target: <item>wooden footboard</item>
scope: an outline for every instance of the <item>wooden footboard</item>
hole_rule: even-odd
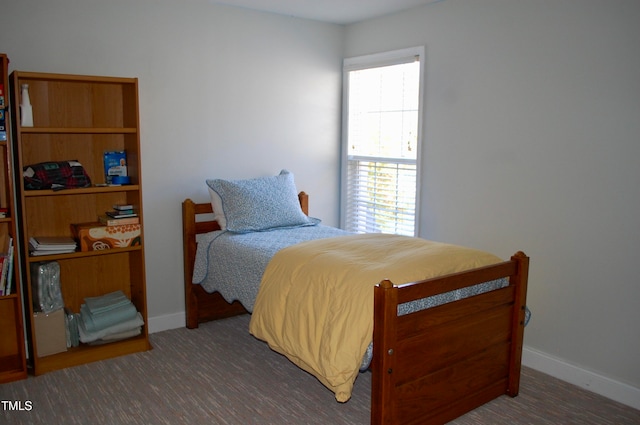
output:
[[[374,353],[372,365],[372,391],[371,424],[380,425],[443,424],[503,394],[517,396],[519,388],[529,258],[519,251],[509,261],[447,276],[397,286],[388,281],[382,282],[374,288]],[[239,303],[228,304],[219,293],[210,294],[191,282],[197,244],[197,235],[219,229],[217,223],[211,219],[211,203],[198,204],[186,199],[183,203],[184,274],[186,316],[187,328],[197,328],[199,323],[247,312]],[[509,279],[508,287],[402,316],[397,315],[398,304],[450,291],[504,277]],[[302,191],[299,196],[304,213],[308,213],[308,196]]]
[[[374,351],[372,369],[372,424],[443,424],[503,394],[518,395],[524,327],[525,308],[529,258],[520,251],[507,262],[420,282],[394,286],[388,281],[382,282],[374,288]],[[507,276],[510,283],[508,287],[402,316],[397,315],[398,304],[496,279]]]

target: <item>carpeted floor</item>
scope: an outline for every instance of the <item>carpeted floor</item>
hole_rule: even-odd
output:
[[[14,425],[23,424],[103,424],[108,425],[131,424],[229,424],[237,425],[258,424],[369,424],[370,380],[368,372],[358,376],[351,401],[343,404],[336,403],[332,393],[313,378],[248,334],[248,315],[205,324],[197,330],[178,329],[152,334],[151,339],[154,350],[58,371],[16,382],[0,385],[0,400],[11,401],[14,408],[19,405],[25,410],[10,410],[5,402],[0,412],[0,424]],[[485,424],[499,425],[540,424],[620,425],[640,424],[640,411],[609,400],[530,369],[524,368],[519,397],[513,398],[503,396],[451,422],[458,425]]]

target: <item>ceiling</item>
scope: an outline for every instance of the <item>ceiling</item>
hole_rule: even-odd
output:
[[[227,5],[307,19],[338,24],[349,24],[402,11],[416,6],[440,2],[445,0],[208,0],[212,3]]]

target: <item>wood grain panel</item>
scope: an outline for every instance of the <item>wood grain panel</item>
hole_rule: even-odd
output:
[[[2,329],[0,341],[3,343],[0,346],[0,358],[15,356],[15,353],[19,353],[19,339],[16,330],[17,309],[15,299],[12,298],[0,297],[0,329]],[[4,369],[2,363],[0,363],[0,374]]]
[[[417,381],[401,385],[397,389],[396,411],[399,418],[399,423],[409,423],[411,418],[431,415],[443,409],[450,408],[451,404],[465,395],[480,392],[498,382],[501,389],[500,393],[504,393],[506,389],[506,381],[508,369],[507,363],[509,352],[509,344],[505,343],[486,350],[475,356],[455,362],[436,372],[427,375]]]
[[[80,305],[84,303],[84,298],[98,296],[121,289],[131,299],[130,273],[129,252],[120,253],[82,258],[75,258],[71,260],[58,260],[61,269],[60,276],[62,294],[66,306],[76,313],[80,311]],[[132,299],[135,305],[137,301]]]
[[[493,345],[508,343],[511,336],[510,321],[512,308],[508,305],[481,312],[428,329],[424,333],[412,338],[398,341],[396,351],[397,360],[396,383],[400,385],[443,368],[448,364],[471,357]]]

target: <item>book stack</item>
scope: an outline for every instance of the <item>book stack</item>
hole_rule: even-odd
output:
[[[9,295],[12,293],[13,277],[14,249],[13,242],[13,238],[9,237],[2,246],[3,251],[0,254],[0,296],[5,295]]]
[[[50,255],[70,253],[75,252],[77,248],[77,243],[73,238],[69,237],[47,236],[34,236],[29,239],[29,247],[30,255],[35,256]]]
[[[113,206],[113,210],[106,212],[104,216],[100,216],[99,219],[100,223],[110,226],[133,224],[139,224],[140,220],[138,215],[133,205],[129,204],[117,204]]]

